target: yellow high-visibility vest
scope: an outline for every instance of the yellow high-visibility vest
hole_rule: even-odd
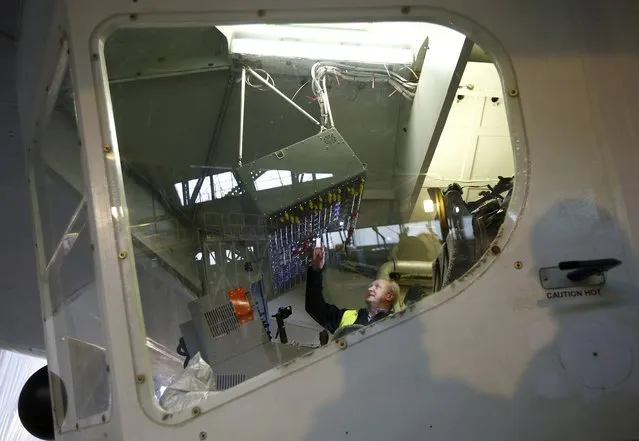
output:
[[[346,310],[344,312],[340,322],[339,327],[347,326],[350,325],[354,324],[357,319],[359,310]]]

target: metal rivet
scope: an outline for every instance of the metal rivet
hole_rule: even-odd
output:
[[[501,252],[501,248],[499,246],[495,245],[496,246],[491,247],[491,252],[496,255],[500,254]]]
[[[523,268],[523,262],[519,261],[516,261],[514,264],[515,269],[519,269],[518,270]]]
[[[510,89],[508,93],[510,97],[517,97],[519,94],[518,90],[513,88],[514,89]]]
[[[144,374],[140,374],[136,375],[136,383],[139,384],[144,384],[146,380],[146,378]]]
[[[200,440],[206,440],[207,438],[207,433],[205,432],[200,432],[199,437]]]
[[[409,6],[403,6],[401,9],[401,13],[404,14],[409,14],[411,9]]]
[[[112,147],[109,145],[104,145],[103,147],[103,151],[106,153],[110,153],[112,151]]]
[[[192,410],[192,416],[195,416],[193,417],[200,415],[201,411],[202,410],[198,407],[194,407]]]
[[[346,341],[343,339],[339,339],[338,341],[337,339],[337,344],[340,349],[346,349],[347,345]]]
[[[123,259],[127,257],[127,255],[126,251],[120,251],[118,254],[118,258],[121,259]]]

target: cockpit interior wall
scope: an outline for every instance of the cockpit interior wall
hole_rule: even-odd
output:
[[[458,32],[441,26],[433,26],[428,35],[428,49],[420,74],[416,96],[410,106],[405,126],[399,134],[405,134],[399,143],[397,158],[399,172],[394,186],[397,200],[401,205],[397,208],[401,214],[400,219],[405,222],[410,219],[422,189],[425,177],[438,144],[452,104],[458,92],[458,88],[472,48],[474,43]]]

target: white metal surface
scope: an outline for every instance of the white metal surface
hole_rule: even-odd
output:
[[[269,440],[380,439],[634,439],[639,433],[636,411],[639,401],[639,374],[633,364],[638,354],[636,239],[639,232],[639,207],[636,203],[637,134],[633,123],[639,119],[639,107],[633,83],[639,64],[636,48],[639,32],[633,22],[638,7],[630,3],[558,2],[547,5],[457,0],[407,8],[387,0],[317,5],[280,0],[257,4],[247,0],[222,5],[200,0],[183,1],[178,8],[186,15],[171,15],[178,7],[170,0],[93,2],[74,0],[68,2],[68,20],[51,23],[51,38],[65,28],[71,49],[87,175],[98,286],[112,382],[112,414],[107,423],[64,435],[61,439],[265,439]],[[349,337],[346,351],[327,346],[309,357],[241,385],[219,398],[220,406],[183,424],[173,425],[191,415],[177,415],[164,420],[147,384],[137,385],[135,375],[149,371],[132,262],[117,257],[119,252],[131,249],[126,225],[111,217],[111,207],[124,207],[122,190],[108,183],[119,179],[117,146],[109,117],[100,110],[109,108],[101,79],[98,38],[118,23],[145,22],[144,12],[163,13],[156,20],[189,22],[386,19],[429,19],[462,30],[495,56],[509,97],[508,112],[517,166],[517,191],[499,242],[500,255],[487,257],[465,278],[419,303],[413,311]],[[537,270],[563,260],[615,257],[625,262],[609,278],[600,300],[580,309],[544,303],[545,293],[538,283]],[[23,85],[25,145],[35,138],[39,104],[45,97],[28,98],[30,91]],[[27,85],[43,92],[54,65],[45,61],[42,79]],[[55,58],[52,51],[34,43],[33,50],[47,60]],[[103,145],[113,145],[113,153],[104,154]],[[125,14],[114,21],[104,21],[116,14]]]

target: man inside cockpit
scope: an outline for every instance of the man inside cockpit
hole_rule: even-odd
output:
[[[322,273],[325,262],[325,249],[323,247],[314,249],[312,257],[312,265],[307,272],[306,295],[305,305],[307,313],[317,322],[333,334],[339,328],[349,325],[367,325],[388,316],[393,310],[393,304],[398,299],[400,292],[397,282],[381,279],[374,280],[368,288],[365,300],[368,307],[357,310],[342,309],[325,301],[323,296]]]

